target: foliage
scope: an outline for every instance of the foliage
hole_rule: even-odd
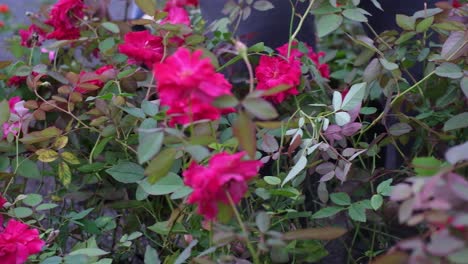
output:
[[[365,37],[358,23],[366,23],[369,13],[359,7],[360,1],[306,1],[308,8],[301,21],[311,14],[317,15],[318,36],[322,38],[321,53],[295,38],[300,28],[292,30],[289,42],[276,50],[259,42],[249,47],[231,38],[228,26],[247,19],[253,10],[267,12],[276,7],[267,0],[229,1],[225,9],[227,17],[216,22],[212,39],[204,36],[206,26],[196,7],[197,1],[170,1],[166,4],[149,0],[136,1],[143,11],[155,18],[132,21],[132,25],[145,26],[149,31],[132,32],[128,23],[94,19],[79,1],[60,0],[45,17],[32,16],[32,26],[13,39],[11,45],[18,60],[1,62],[0,105],[0,180],[5,203],[0,213],[9,223],[29,226],[28,232],[39,232],[43,251],[30,250],[29,262],[34,263],[281,263],[301,263],[318,261],[328,256],[329,240],[340,240],[347,246],[342,248],[345,259],[352,262],[465,263],[467,254],[467,181],[468,85],[465,62],[468,48],[466,26],[460,22],[467,12],[467,6],[442,4],[438,8],[419,11],[412,15],[398,14],[395,19],[400,29]],[[239,83],[224,73],[226,69],[240,70],[239,63],[247,65]],[[402,159],[396,168],[385,168],[385,159]],[[0,243],[0,253],[7,247]]]

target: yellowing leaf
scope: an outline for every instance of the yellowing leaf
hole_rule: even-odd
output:
[[[61,136],[57,138],[53,145],[53,147],[57,150],[59,150],[63,148],[67,145],[68,141],[68,137],[66,136]]]
[[[55,161],[58,157],[58,153],[56,151],[47,149],[40,149],[36,151],[35,154],[38,155],[38,160],[40,160],[42,162],[47,163]]]
[[[68,188],[71,182],[71,177],[72,177],[70,168],[65,162],[61,162],[59,165],[58,172],[58,176],[63,185]]]
[[[79,165],[80,163],[79,159],[72,153],[70,152],[62,152],[61,155],[62,159],[68,163],[74,165]]]

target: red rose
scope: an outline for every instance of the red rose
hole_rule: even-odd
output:
[[[19,30],[19,34],[21,38],[21,44],[22,46],[30,48],[34,46],[41,46],[43,42],[46,38],[46,33],[43,29],[33,24],[27,29],[29,30],[22,30],[24,29]]]
[[[128,61],[131,63],[138,64],[142,63],[151,69],[155,63],[159,63],[163,57],[164,49],[163,38],[158,36],[153,35],[147,31],[141,31],[139,32],[130,32],[125,35],[124,39],[124,43],[119,45],[119,52],[128,56],[130,60]]]
[[[215,155],[211,158],[207,166],[202,166],[196,163],[192,163],[187,170],[183,172],[184,180],[185,185],[190,186],[193,190],[187,201],[190,204],[198,204],[198,213],[204,216],[206,220],[211,220],[215,219],[218,213],[218,203],[230,204],[227,194],[228,192],[234,203],[238,204],[248,189],[247,182],[252,178],[257,175],[259,170],[262,165],[261,161],[248,161],[242,160],[246,153],[242,152],[234,154],[224,152]]]
[[[297,60],[286,60],[280,57],[272,57],[264,55],[260,57],[259,65],[256,67],[255,74],[258,82],[257,89],[262,90],[269,90],[280,85],[288,85],[292,87],[285,91],[276,94],[270,97],[273,102],[280,103],[285,100],[288,95],[297,95],[298,93],[297,87],[300,83],[301,73],[300,62]]]
[[[54,31],[48,34],[47,39],[67,40],[76,39],[80,37],[80,33],[79,26],[80,21],[84,16],[84,11],[83,13],[84,5],[83,0],[59,0],[52,8],[49,15],[49,19],[45,23],[53,27],[54,27]]]
[[[192,53],[188,50],[184,48],[179,48],[174,54],[169,57],[162,63],[156,65],[154,69],[154,73],[158,83],[157,89],[162,105],[169,106],[168,114],[174,114],[170,124],[185,124],[204,119],[213,120],[218,119],[221,114],[221,110],[211,105],[214,99],[223,95],[230,95],[232,86],[222,75],[216,72],[214,67],[208,58],[201,58],[203,52],[199,50]]]
[[[182,8],[188,6],[194,6],[194,7],[198,6],[198,0],[168,0],[166,3],[164,10],[165,11],[167,11],[171,9],[171,8],[178,7]]]
[[[37,229],[32,229],[27,225],[15,220],[11,219],[8,223],[6,227],[0,235],[0,258],[2,264],[22,264],[26,262],[29,256],[39,253],[42,249],[45,244],[45,242],[39,238],[39,233]]]
[[[0,13],[8,13],[9,11],[9,6],[5,4],[0,4]]]

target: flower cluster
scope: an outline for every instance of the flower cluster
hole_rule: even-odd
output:
[[[59,0],[52,8],[49,15],[49,19],[45,23],[50,26],[54,27],[54,31],[48,34],[47,38],[51,39],[64,40],[76,39],[80,37],[80,30],[78,25],[80,21],[84,16],[84,5],[83,0]]]
[[[3,139],[6,139],[11,133],[14,137],[19,134],[20,130],[26,131],[28,123],[32,115],[30,114],[28,109],[24,107],[25,100],[24,102],[20,97],[14,97],[9,100],[9,106],[10,116],[8,121],[4,123],[2,127],[3,135]]]
[[[170,125],[191,123],[200,120],[218,120],[221,114],[221,110],[211,105],[215,98],[221,96],[231,94],[231,84],[226,80],[222,74],[216,73],[215,69],[211,62],[208,58],[202,58],[202,51],[198,50],[192,53],[188,49],[180,48],[162,63],[156,65],[154,69],[154,74],[158,84],[157,89],[162,105],[169,107],[168,114],[172,117]]]
[[[0,232],[0,258],[2,264],[22,264],[26,262],[29,256],[39,253],[45,244],[45,242],[39,238],[39,231],[36,229],[32,229],[27,225],[21,222],[11,219],[7,224]]]
[[[306,55],[315,65],[323,78],[330,78],[330,69],[328,64],[324,63],[320,63],[320,59],[326,55],[324,52],[320,52],[316,53],[311,46],[307,45],[306,43],[302,43],[307,51],[306,54],[300,51],[298,47],[298,42],[294,40],[291,47],[290,56],[291,58],[300,60]],[[277,49],[278,53],[284,57],[288,57],[288,50],[289,44],[285,44]]]
[[[230,196],[234,204],[238,204],[247,191],[247,182],[258,174],[259,169],[263,164],[259,161],[253,161],[241,160],[247,154],[244,152],[233,154],[223,152],[215,155],[210,159],[207,168],[196,163],[192,163],[187,170],[183,173],[185,185],[189,186],[194,190],[188,199],[188,204],[198,204],[198,213],[202,215],[208,220],[216,219],[218,212],[218,203],[229,205],[230,203],[228,195]]]

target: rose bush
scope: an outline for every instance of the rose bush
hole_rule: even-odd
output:
[[[296,38],[300,28],[292,28],[288,43],[277,48],[258,43],[248,47],[231,36],[228,27],[248,18],[252,10],[267,12],[276,6],[266,0],[228,1],[225,10],[226,18],[214,23],[215,32],[206,33],[207,26],[197,9],[198,1],[176,0],[155,3],[149,0],[135,1],[152,18],[126,22],[101,20],[93,16],[92,7],[80,0],[59,0],[44,13],[32,14],[32,24],[19,31],[10,44],[18,60],[1,62],[0,103],[0,179],[2,195],[0,199],[0,263],[279,263],[304,263],[322,261],[326,263],[466,263],[468,248],[467,114],[468,82],[464,65],[468,48],[465,18],[468,7],[461,3],[439,3],[438,7],[395,17],[400,30],[365,36],[359,23],[365,23],[370,14],[359,7],[359,1],[304,1],[308,6],[306,14],[297,14],[301,23],[311,14],[316,15],[321,45],[316,49]],[[396,167],[386,168],[387,161],[402,160]],[[131,32],[133,25],[145,26],[145,31]],[[238,70],[236,78],[227,73]]]

